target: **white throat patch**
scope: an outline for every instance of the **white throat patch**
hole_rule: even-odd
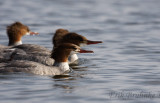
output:
[[[70,54],[69,61],[71,63],[72,63],[76,61],[77,59],[78,61],[78,57],[77,54],[72,54],[71,56]]]
[[[65,72],[66,71],[70,70],[69,67],[68,62],[63,62],[59,63],[55,62],[54,65],[55,66],[56,66],[61,69],[61,70]]]
[[[28,32],[24,35],[30,35],[30,32]]]
[[[14,45],[21,45],[22,43],[22,41],[17,41],[19,42],[14,43]]]

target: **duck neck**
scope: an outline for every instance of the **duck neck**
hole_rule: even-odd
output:
[[[77,54],[72,54],[71,56],[70,54],[69,60],[72,64],[74,62],[79,59],[78,58]]]
[[[14,46],[22,44],[22,43],[21,39],[20,41],[16,41],[16,42],[9,41],[8,47],[9,46]]]
[[[65,72],[66,71],[70,70],[69,67],[68,62],[56,62],[56,60],[53,66],[59,67],[61,70]]]

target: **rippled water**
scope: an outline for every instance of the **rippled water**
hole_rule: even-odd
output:
[[[74,66],[74,72],[66,77],[55,77],[43,76],[28,74],[0,74],[0,101],[3,103],[14,103],[43,102],[50,103],[48,102],[67,103],[73,102],[80,103],[95,103],[99,102],[106,103],[118,103],[122,102],[129,103],[159,103],[160,99],[160,5],[160,0],[0,0],[0,44],[7,45],[8,40],[6,34],[6,26],[16,21],[20,21],[29,26],[31,30],[40,32],[40,36],[27,36],[23,37],[23,43],[28,43],[42,45],[52,50],[51,38],[56,29],[61,28],[65,28],[83,35],[92,40],[102,40],[104,44],[93,45],[85,47],[94,50],[95,54],[79,54],[80,60],[78,66]]]

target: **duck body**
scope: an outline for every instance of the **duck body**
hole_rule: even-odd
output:
[[[6,62],[0,63],[0,73],[5,73],[18,72],[22,72],[35,74],[42,75],[60,75],[70,71],[69,65],[68,62],[68,56],[69,58],[70,54],[77,53],[93,53],[93,51],[89,51],[81,50],[79,46],[69,43],[64,43],[66,44],[62,44],[52,50],[51,57],[53,60],[54,58],[54,64],[49,66],[45,65],[44,64],[32,61],[24,60],[11,60]]]
[[[51,52],[50,50],[44,47],[38,45],[30,44],[21,44],[23,45],[13,46],[9,46],[0,50],[0,54],[1,54],[0,58],[0,62],[5,62],[9,60],[24,60],[37,62],[45,65],[53,65],[54,63],[54,59],[50,58]]]
[[[0,63],[0,65],[1,67],[0,67],[0,73],[13,73],[13,72],[24,72],[24,73],[31,73],[31,74],[36,74],[36,75],[61,75],[64,74],[65,72],[69,72],[70,69],[68,68],[61,69],[59,67],[56,67],[56,66],[47,66],[42,64],[41,63],[33,62],[33,61],[26,61],[26,60],[15,60],[7,63]],[[62,64],[62,66],[65,65],[65,63],[64,64]],[[66,64],[68,66],[68,64]]]

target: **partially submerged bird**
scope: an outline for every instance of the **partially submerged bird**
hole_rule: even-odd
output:
[[[8,56],[9,58],[10,56],[15,49],[11,48],[14,46],[21,45],[22,43],[22,42],[21,38],[25,35],[35,35],[40,34],[36,32],[32,32],[29,28],[29,27],[25,25],[20,22],[16,22],[8,26],[7,27],[7,35],[9,40],[8,45],[9,46],[6,46],[0,45],[0,55],[1,53],[0,58],[0,62],[8,60]]]
[[[80,53],[93,53],[93,51],[85,50],[80,49],[80,47],[74,44],[68,43],[64,43],[62,44],[61,44],[52,50],[51,59],[52,57],[55,61],[53,65],[51,66],[47,66],[40,63],[35,62],[31,61],[21,60],[16,60],[4,63],[0,63],[0,73],[19,72],[23,72],[35,74],[42,75],[60,75],[70,71],[70,69],[68,63],[68,57],[73,54]]]

